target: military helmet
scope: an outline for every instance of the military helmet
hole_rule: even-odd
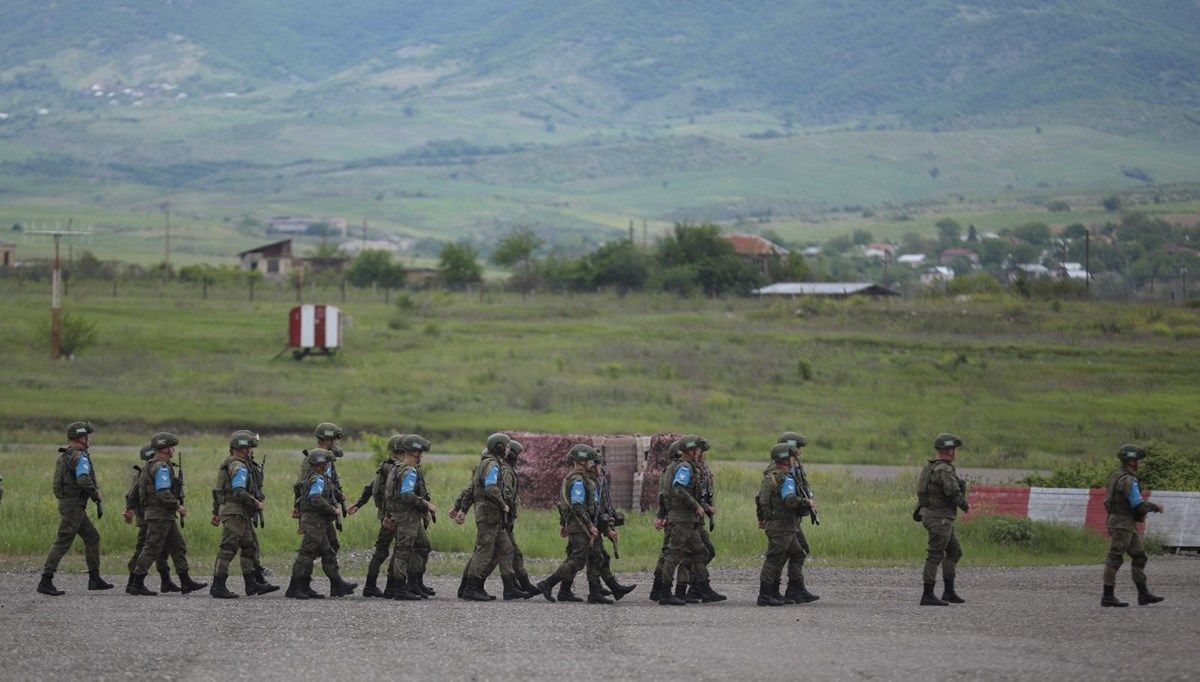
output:
[[[316,428],[314,434],[318,440],[329,439],[339,439],[345,436],[344,431],[336,424],[328,422],[321,422]]]
[[[139,452],[139,456],[142,461],[148,461],[153,458],[155,451],[153,444],[146,444],[141,448]]]
[[[711,448],[711,443],[707,439],[703,437],[699,437],[699,445],[703,453],[704,452],[708,452]]]
[[[66,430],[67,437],[69,441],[75,440],[82,437],[95,432],[94,427],[87,421],[77,421],[69,424]]]
[[[494,433],[486,440],[486,448],[491,454],[500,455],[511,442],[511,438],[507,435],[502,433]]]
[[[314,465],[325,464],[329,462],[332,454],[327,450],[322,448],[315,448],[308,451],[307,460],[307,464]]]
[[[801,448],[807,446],[807,439],[802,435],[793,431],[789,431],[781,434],[776,443],[783,444],[787,444],[794,448]]]
[[[680,455],[680,447],[682,443],[682,439],[676,439],[669,445],[668,452],[669,456],[673,459],[679,459]]]
[[[523,444],[518,441],[514,440],[510,440],[509,449],[511,457],[515,458],[519,456],[524,450]]]
[[[793,446],[788,443],[784,442],[774,445],[770,452],[770,457],[773,462],[783,462],[790,458],[792,455]]]
[[[392,453],[400,453],[403,449],[403,443],[406,436],[398,434],[391,437],[387,443],[387,450]]]
[[[412,434],[404,437],[403,446],[404,450],[410,452],[428,452],[430,448],[430,442],[426,439],[419,435]]]
[[[259,439],[258,435],[248,430],[239,430],[234,432],[231,436],[229,444],[230,449],[244,449],[255,448],[259,446]]]
[[[490,454],[489,450],[486,448],[482,449],[481,450],[480,454],[481,460],[486,459]]]
[[[595,459],[597,455],[596,450],[591,446],[584,444],[577,444],[571,448],[568,454],[567,459],[569,463],[578,463],[590,461]]]
[[[1147,454],[1144,449],[1136,445],[1130,444],[1126,444],[1121,447],[1117,454],[1118,458],[1123,462],[1136,461],[1143,459]]]
[[[962,440],[958,437],[949,433],[941,433],[935,438],[934,447],[937,450],[945,450],[962,447]]]
[[[704,439],[697,435],[689,434],[680,439],[679,443],[680,443],[679,449],[681,453],[690,450],[697,448],[703,448]]]
[[[157,450],[178,445],[180,441],[176,435],[166,432],[160,432],[153,435],[150,444]]]

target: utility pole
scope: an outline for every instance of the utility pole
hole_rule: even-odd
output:
[[[171,249],[170,245],[171,235],[171,227],[170,223],[171,209],[171,200],[167,199],[163,205],[165,216],[165,263],[168,267],[170,264],[170,257]]]
[[[51,359],[61,359],[61,348],[62,332],[60,282],[61,278],[60,241],[63,236],[69,237],[90,235],[90,232],[74,232],[70,230],[72,220],[68,221],[67,230],[46,230],[25,232],[28,234],[39,234],[50,235],[54,238],[55,250],[55,255],[52,273],[51,330]]]
[[[1090,299],[1090,281],[1091,277],[1090,272],[1090,231],[1085,231],[1085,291]]]

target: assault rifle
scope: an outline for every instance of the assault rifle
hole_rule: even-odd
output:
[[[714,506],[714,485],[713,476],[707,464],[704,468],[704,478],[702,483],[700,504],[706,508]],[[706,510],[709,522],[709,531],[713,533],[715,526],[714,514]]]
[[[180,507],[185,507],[185,494],[184,471],[182,456],[182,450],[178,450],[179,487],[177,496]],[[184,528],[186,517],[185,515],[180,515],[180,528]]]
[[[802,496],[809,502],[809,517],[812,525],[820,525],[819,517],[817,511],[810,505],[814,501],[814,497],[802,464],[797,463],[796,469],[796,473],[798,477],[797,483],[797,487]]]
[[[422,488],[424,491],[422,498],[427,502],[431,501],[431,497],[428,491],[428,486],[426,485],[422,470],[417,466],[415,469]],[[436,512],[429,512],[429,517],[427,521],[424,521],[424,527],[428,528],[430,522],[436,523]]]
[[[338,531],[343,531],[342,518],[347,515],[347,509],[341,489],[340,478],[337,472],[333,455],[329,461],[329,476],[335,487],[337,493],[342,498],[338,500],[341,510],[341,516],[335,516],[335,526]]]
[[[250,472],[254,479],[256,491],[254,497],[261,502],[265,502],[265,492],[264,488],[265,476],[265,464],[267,459],[268,453],[264,453],[261,465],[254,461],[252,455],[248,463]],[[252,524],[258,527],[265,529],[265,515],[263,510],[256,509],[252,515]]]

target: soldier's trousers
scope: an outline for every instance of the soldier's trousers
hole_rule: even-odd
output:
[[[670,542],[672,525],[668,524],[663,530],[663,540],[658,559],[654,571],[654,575],[662,579],[664,575],[663,569],[666,559],[667,552]],[[678,581],[682,583],[690,582],[691,573],[690,566],[690,562],[685,561],[677,568]]]
[[[579,571],[586,568],[592,542],[590,534],[586,532],[580,532],[570,531],[568,538],[568,557],[554,573],[563,582],[570,582]]]
[[[227,577],[230,565],[235,555],[240,551],[240,566],[243,575],[253,574],[258,568],[259,545],[251,518],[243,515],[230,514],[221,516],[222,535],[214,567],[214,577]]]
[[[802,567],[806,553],[799,540],[802,535],[799,531],[785,530],[767,530],[768,547],[760,574],[760,582],[773,583],[781,582],[783,570],[786,564],[788,571],[788,579],[792,581],[802,578]]]
[[[49,573],[56,572],[60,561],[70,549],[77,534],[83,540],[86,565],[89,571],[100,570],[99,534],[87,515],[85,506],[73,504],[68,505],[59,503],[60,523],[56,538],[48,554],[43,571]]]
[[[135,575],[146,575],[151,564],[165,551],[170,555],[177,573],[184,574],[189,573],[189,567],[186,556],[186,543],[174,518],[168,519],[147,519],[145,523],[147,532],[145,544],[133,570]]]
[[[1115,586],[1116,575],[1123,562],[1124,554],[1131,556],[1132,580],[1137,585],[1146,585],[1147,579],[1144,569],[1148,561],[1141,537],[1135,530],[1109,528],[1111,538],[1108,553],[1106,557],[1103,581],[1104,586]]]
[[[956,573],[956,564],[962,556],[962,550],[956,535],[954,520],[949,518],[925,518],[922,522],[928,533],[927,557],[923,571],[923,583],[928,584],[936,583],[938,567],[941,567],[943,580],[954,580]]]
[[[519,577],[528,575],[524,563],[523,554],[516,541],[514,532],[512,528],[507,528],[506,531],[509,536],[509,540],[512,546],[512,560],[513,574]],[[494,555],[492,559],[488,564],[484,573],[484,577],[489,576],[499,564],[499,557]]]
[[[385,561],[387,561],[391,553],[391,546],[395,538],[395,532],[386,528],[381,522],[368,569],[368,576],[378,576]]]
[[[405,521],[398,521],[395,532],[396,542],[395,554],[391,566],[392,575],[399,580],[410,575],[418,575],[424,572],[425,563],[424,559],[430,547],[428,535],[421,519]]]
[[[703,543],[700,532],[700,522],[670,522],[671,532],[670,541],[667,548],[661,576],[663,587],[669,586],[674,581],[677,571],[685,561],[690,563],[690,582],[705,583],[709,578],[706,563],[708,551]],[[684,575],[680,574],[680,583],[685,580]]]
[[[138,523],[138,532],[134,551],[127,565],[129,572],[133,574],[137,560],[145,546],[147,530],[144,520]],[[165,547],[155,562],[159,574],[165,573],[169,571],[169,566],[167,562],[167,555]]]
[[[702,543],[703,543],[708,553],[708,556],[704,563],[707,565],[715,558],[716,554],[715,546],[713,544],[708,530],[704,522],[700,522],[699,529]]]
[[[810,547],[806,537],[801,528],[798,522],[795,534],[797,539],[803,552],[803,557],[800,558],[799,565],[802,567],[810,553]]]
[[[300,527],[303,532],[302,541],[295,560],[292,573],[293,577],[306,578],[312,578],[314,561],[319,557],[326,576],[332,580],[341,580],[335,553],[329,542],[329,530],[333,529],[332,521],[302,522]]]
[[[614,577],[611,571],[611,558],[605,547],[605,535],[600,535],[590,546],[586,572],[589,583],[598,580],[606,581]]]
[[[512,562],[513,554],[513,548],[510,536],[502,521],[494,521],[488,518],[481,519],[477,510],[476,515],[477,534],[475,547],[467,569],[467,576],[474,578],[483,578],[486,574],[485,570],[494,557],[498,563],[502,576],[510,576],[513,572]]]

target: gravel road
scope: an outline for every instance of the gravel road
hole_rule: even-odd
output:
[[[718,680],[818,679],[1127,680],[1195,679],[1200,639],[1200,558],[1167,556],[1153,557],[1148,570],[1154,590],[1168,600],[1149,607],[1099,608],[1101,567],[961,568],[957,587],[969,603],[945,608],[919,607],[919,569],[817,569],[809,572],[808,585],[823,598],[809,605],[774,608],[756,607],[757,571],[714,571],[714,586],[732,598],[720,604],[660,607],[647,601],[648,574],[626,574],[621,580],[639,583],[639,588],[615,606],[529,602],[466,603],[453,598],[456,578],[432,578],[439,595],[425,602],[394,602],[358,597],[302,602],[284,599],[281,594],[219,602],[204,593],[135,598],[120,591],[86,592],[86,575],[60,574],[56,583],[69,594],[55,599],[35,594],[36,572],[0,573],[0,680],[82,679],[260,680],[417,678],[466,680],[589,679]],[[1120,576],[1118,596],[1135,598],[1126,565]],[[107,579],[124,586],[123,575]]]

